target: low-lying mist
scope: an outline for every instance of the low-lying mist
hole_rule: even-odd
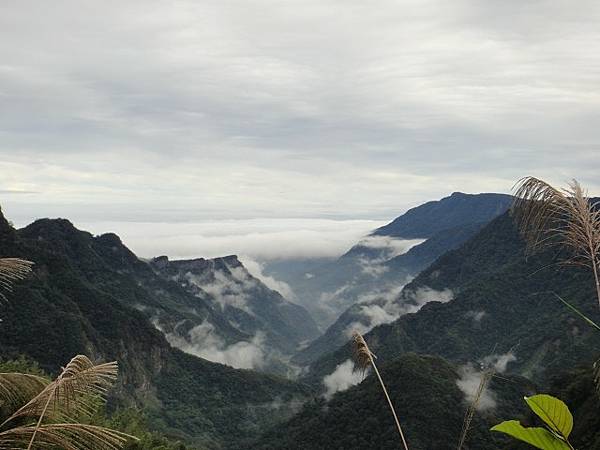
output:
[[[77,226],[96,234],[114,232],[139,256],[148,258],[160,255],[168,255],[170,259],[207,258],[219,257],[232,254],[245,255],[257,260],[290,259],[305,259],[329,257],[334,258],[340,256],[365,235],[386,222],[375,220],[342,220],[303,218],[260,219],[250,219],[190,222],[110,222],[76,223]]]

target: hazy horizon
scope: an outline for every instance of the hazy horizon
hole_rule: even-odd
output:
[[[22,228],[41,218],[61,218],[69,220],[79,229],[97,235],[114,232],[138,257],[147,258],[166,255],[172,259],[211,258],[233,254],[258,261],[333,258],[339,257],[366,235],[403,214],[410,208],[401,209],[384,219],[297,217],[280,218],[270,217],[241,218],[237,219],[221,218],[181,221],[107,220],[87,220],[63,214],[29,215],[24,210],[21,215],[13,216],[10,206],[1,210],[16,228]]]

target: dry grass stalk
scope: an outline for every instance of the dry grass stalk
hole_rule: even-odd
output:
[[[357,332],[354,332],[353,337],[353,350],[355,363],[360,370],[366,370],[369,366],[372,367],[378,379],[383,391],[392,414],[403,445],[405,450],[408,450],[408,446],[398,418],[393,405],[381,376],[374,361],[376,357],[370,350],[366,342],[361,334]]]
[[[459,443],[457,449],[461,450],[466,440],[474,414],[478,407],[482,396],[486,389],[495,372],[491,367],[482,372],[481,379],[474,397],[465,415],[463,422]]]
[[[532,177],[526,177],[518,182],[515,189],[515,199],[512,209],[513,214],[528,245],[528,250],[533,251],[543,246],[560,244],[568,248],[572,254],[565,262],[567,263],[591,267],[594,276],[597,298],[600,307],[600,205],[591,203],[586,192],[576,180],[572,181],[566,189],[558,189],[539,179]]]
[[[107,392],[117,378],[117,364],[113,362],[95,366],[86,356],[78,355],[72,359],[57,378],[50,383],[38,377],[22,374],[0,374],[0,399],[15,404],[29,393],[36,393],[33,397],[17,410],[0,425],[0,449],[11,448],[38,448],[57,447],[71,450],[88,449],[115,450],[123,447],[125,442],[132,437],[110,429],[73,422],[83,416],[90,417],[95,411],[98,405],[98,400],[104,400]],[[14,422],[19,425],[11,427]]]
[[[68,450],[119,450],[130,437],[126,434],[105,428],[91,425],[66,423],[48,424],[39,427],[27,426],[11,429],[0,433],[0,450],[5,450],[21,449],[24,441],[36,436],[35,448],[41,449],[56,448]]]
[[[16,373],[0,373],[0,405],[6,408],[16,409],[23,405],[42,391],[50,382],[46,379],[35,375]]]
[[[14,282],[25,278],[31,271],[32,262],[17,258],[0,258],[0,290],[11,291]],[[0,292],[0,300],[6,300],[5,296]]]

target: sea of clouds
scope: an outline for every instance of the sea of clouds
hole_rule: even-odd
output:
[[[258,261],[285,259],[337,258],[355,244],[364,236],[385,223],[385,221],[369,220],[345,220],[302,218],[220,220],[195,222],[89,222],[75,223],[79,228],[98,234],[113,232],[119,235],[124,243],[139,256],[148,258],[160,255],[167,255],[172,259],[185,259],[198,257],[211,258],[233,254],[242,255]]]

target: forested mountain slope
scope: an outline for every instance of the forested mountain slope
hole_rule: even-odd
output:
[[[263,333],[266,344],[285,354],[293,354],[300,343],[318,334],[318,328],[314,321],[304,308],[285,299],[276,291],[270,289],[259,280],[251,275],[235,255],[221,258],[170,261],[167,257],[154,258],[150,263],[155,272],[167,280],[174,281],[193,295],[207,300],[213,304],[227,321],[243,333],[254,336],[258,333]]]
[[[551,251],[526,258],[524,251],[524,245],[509,214],[506,213],[493,221],[463,246],[442,256],[404,289],[398,298],[398,302],[409,301],[422,289],[451,290],[454,298],[446,303],[434,302],[428,303],[415,313],[406,315],[392,323],[376,327],[366,336],[374,352],[386,361],[407,352],[435,354],[456,362],[475,361],[493,350],[504,353],[512,350],[516,359],[508,369],[543,383],[551,373],[573,367],[579,363],[591,363],[598,354],[590,349],[600,348],[600,334],[586,324],[556,299],[555,294],[560,295],[595,320],[600,321],[591,275],[587,270],[557,265],[557,254]],[[309,376],[316,384],[348,356],[349,349],[345,346],[333,353],[323,357],[312,366]]]
[[[483,228],[487,223],[473,223],[438,232],[424,242],[411,248],[406,253],[394,257],[381,263],[381,273],[369,283],[363,283],[360,289],[367,291],[361,295],[356,295],[356,302],[343,311],[333,324],[328,327],[324,333],[295,355],[293,361],[298,364],[303,365],[309,364],[315,361],[321,356],[334,350],[346,343],[353,329],[363,333],[382,323],[388,323],[413,310],[413,307],[403,308],[403,302],[393,301],[409,278],[424,269],[438,257],[447,251],[457,248]]]
[[[246,448],[259,450],[282,449],[298,450],[395,449],[401,448],[396,428],[375,375],[369,375],[362,383],[336,395],[328,403],[317,401],[306,405],[302,412],[283,425],[275,427],[258,442]],[[410,448],[416,450],[448,450],[457,448],[464,415],[468,406],[464,393],[457,385],[460,375],[457,369],[439,357],[406,354],[381,366],[382,375],[386,382]],[[501,449],[506,448],[509,441],[501,435],[489,432],[489,428],[507,417],[522,417],[525,411],[523,395],[530,395],[534,388],[527,380],[517,377],[511,377],[504,379],[493,379],[487,395],[494,399],[485,409],[476,414],[464,448],[482,450]]]
[[[0,304],[0,357],[9,358],[23,354],[38,362],[47,371],[54,373],[76,354],[85,354],[98,361],[117,360],[120,366],[119,384],[112,398],[112,405],[140,405],[150,415],[152,426],[172,436],[180,437],[207,448],[220,448],[256,435],[257,431],[289,416],[308,395],[306,388],[280,378],[232,368],[191,356],[171,347],[163,335],[151,323],[139,305],[166,310],[180,302],[189,301],[203,315],[218,318],[209,305],[203,304],[173,283],[167,284],[150,269],[120,247],[114,235],[97,238],[77,230],[66,220],[40,221],[22,230],[15,230],[0,216],[0,256],[18,256],[35,262],[34,272],[28,279],[18,283],[9,295],[9,302]]]
[[[268,288],[259,280],[250,275],[236,257],[213,260],[170,262],[164,258],[158,258],[152,264],[141,260],[122,243],[118,236],[112,233],[96,236],[76,229],[67,219],[41,219],[17,232],[18,236],[36,243],[37,250],[63,254],[71,268],[80,276],[128,306],[143,312],[168,338],[170,343],[189,353],[239,368],[252,368],[277,373],[286,373],[282,360],[286,360],[309,335],[314,336],[317,332],[315,323],[303,308],[284,299],[279,293]],[[244,348],[251,353],[250,358],[240,354]],[[184,268],[176,274],[167,273],[177,267]]]
[[[361,296],[376,291],[389,291],[399,288],[445,252],[457,248],[479,231],[481,227],[508,209],[512,198],[503,194],[473,194],[455,193],[450,196],[412,208],[387,225],[378,229],[360,241],[341,257],[311,270],[309,277],[299,276],[289,282],[303,304],[313,315],[323,329],[331,326],[342,313],[357,302],[361,301]],[[322,350],[318,344],[294,358],[297,363],[304,364],[313,360]]]

